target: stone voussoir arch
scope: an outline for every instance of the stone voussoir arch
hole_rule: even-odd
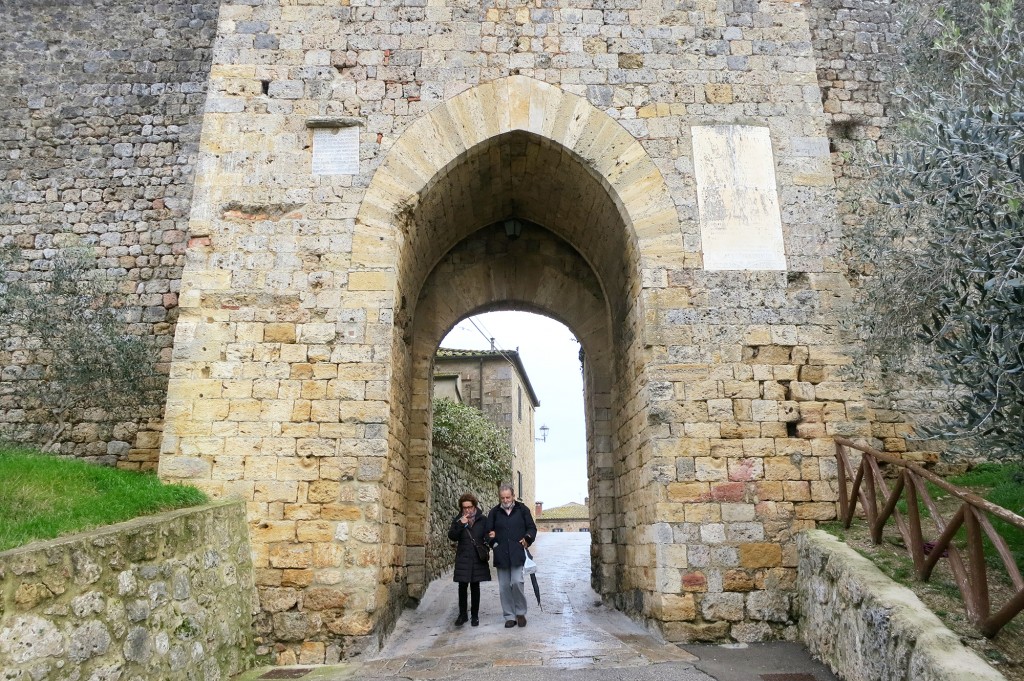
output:
[[[668,234],[682,247],[678,229],[679,217],[664,178],[641,144],[614,119],[582,98],[549,84],[523,76],[512,76],[473,87],[442,103],[408,127],[396,141],[368,187],[356,218],[358,238],[353,242],[353,262],[369,269],[399,262],[407,236],[402,233],[400,219],[412,209],[449,166],[456,165],[468,150],[509,133],[523,131],[555,143],[578,158],[616,203],[625,226],[638,247],[641,267],[645,267],[645,255]]]

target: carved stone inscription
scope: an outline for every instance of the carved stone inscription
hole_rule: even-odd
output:
[[[355,126],[343,127],[315,128],[313,134],[312,172],[316,175],[332,175],[349,174],[354,175],[359,173],[359,128]]]
[[[719,126],[700,126],[692,128],[693,148],[704,268],[708,270],[786,270],[786,264],[781,219],[769,130],[765,127],[723,125]]]

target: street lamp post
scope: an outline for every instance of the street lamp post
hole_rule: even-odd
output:
[[[541,438],[535,438],[535,441],[540,441],[545,442],[549,431],[549,427],[545,425],[540,426]]]

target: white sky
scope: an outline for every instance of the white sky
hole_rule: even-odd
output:
[[[546,424],[549,428],[546,442],[536,441],[536,499],[543,502],[546,510],[572,501],[582,503],[587,495],[586,450],[586,436],[583,406],[583,386],[579,360],[579,343],[567,327],[549,318],[525,312],[494,312],[478,315],[462,321],[442,340],[441,347],[486,350],[490,348],[490,337],[494,337],[496,347],[503,350],[518,350],[530,381],[541,404],[535,415],[536,438],[541,436],[540,427]],[[470,323],[471,318],[483,330],[483,334]]]

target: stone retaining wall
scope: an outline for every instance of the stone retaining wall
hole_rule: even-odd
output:
[[[243,503],[231,502],[165,513],[0,553],[0,680],[15,681],[34,679],[226,679],[251,667],[254,662],[252,622],[253,570]]]
[[[818,530],[800,533],[797,541],[799,557],[797,586],[800,636],[813,655],[822,659],[838,674],[848,681],[873,681],[879,679],[913,679],[917,681],[997,681],[1006,678],[988,666],[983,659],[964,646],[910,590],[892,581],[868,560],[829,534]]]

